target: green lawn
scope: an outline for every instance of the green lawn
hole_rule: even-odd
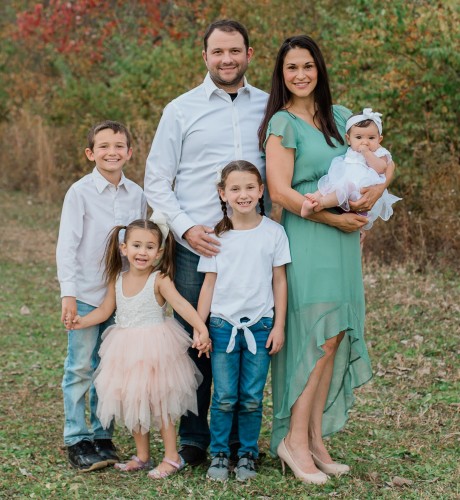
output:
[[[390,498],[419,499],[460,497],[458,455],[460,436],[458,386],[459,362],[460,278],[452,271],[429,270],[424,274],[416,272],[417,266],[393,267],[380,266],[377,260],[364,266],[367,301],[367,338],[375,375],[373,381],[356,392],[356,402],[345,430],[330,439],[329,446],[336,458],[346,460],[352,468],[351,476],[332,479],[324,487],[305,485],[297,481],[289,471],[283,478],[279,462],[267,456],[262,460],[258,478],[243,486],[234,480],[222,485],[205,480],[205,466],[185,471],[164,481],[154,482],[142,473],[123,475],[112,469],[90,474],[78,474],[68,466],[62,443],[63,410],[61,389],[62,369],[66,346],[66,335],[60,323],[59,287],[55,277],[54,250],[60,207],[41,204],[36,200],[21,194],[1,192],[0,205],[2,213],[0,261],[1,271],[0,345],[2,356],[0,373],[0,498],[56,498],[123,499],[155,497],[172,498],[344,498],[361,499]],[[270,391],[268,386],[262,434],[260,441],[261,451],[267,452],[271,417]],[[125,429],[118,428],[114,438],[124,458],[134,453],[133,441]],[[159,434],[152,436],[152,454],[156,461],[163,455]]]

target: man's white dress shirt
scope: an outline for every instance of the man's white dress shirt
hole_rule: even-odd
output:
[[[93,171],[72,185],[65,196],[62,212],[56,253],[58,277],[61,289],[61,297],[68,296],[75,297],[82,302],[98,307],[103,301],[106,291],[103,276],[104,267],[103,258],[109,232],[115,225],[127,225],[134,220],[146,217],[147,204],[141,187],[122,175],[119,185],[115,186],[105,179],[95,167]]]
[[[202,84],[170,102],[165,108],[156,132],[147,161],[144,188],[149,205],[165,214],[172,229],[176,240],[190,250],[194,251],[182,237],[184,233],[194,225],[204,225],[213,227],[223,216],[217,192],[216,184],[217,172],[232,160],[245,160],[254,164],[260,171],[265,181],[265,164],[258,146],[258,129],[264,114],[268,94],[248,84],[246,80],[233,101],[227,92],[217,87],[208,73]]]

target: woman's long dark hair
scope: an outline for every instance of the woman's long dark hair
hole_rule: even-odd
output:
[[[317,84],[314,90],[314,98],[316,105],[314,120],[323,134],[328,145],[332,147],[335,147],[331,140],[331,137],[335,138],[340,144],[344,144],[343,138],[340,134],[333,119],[332,100],[326,66],[323,56],[319,47],[313,39],[306,35],[298,35],[286,39],[280,47],[276,60],[272,78],[271,89],[266,109],[265,114],[258,132],[259,140],[259,147],[262,151],[265,140],[269,122],[273,115],[278,111],[285,108],[291,97],[291,93],[287,88],[284,81],[283,72],[284,61],[287,53],[292,49],[299,48],[308,50],[313,58],[318,72],[318,79]]]
[[[230,174],[235,171],[240,172],[248,172],[254,174],[257,178],[258,185],[263,187],[263,181],[259,170],[250,162],[243,160],[237,160],[231,162],[224,167],[221,173],[221,178],[217,186],[218,189],[225,190],[227,179]],[[214,229],[215,235],[219,237],[225,232],[233,229],[233,224],[227,212],[227,203],[223,201],[219,194],[223,216],[223,218],[216,225]],[[264,200],[262,196],[259,200],[260,215],[265,215]]]

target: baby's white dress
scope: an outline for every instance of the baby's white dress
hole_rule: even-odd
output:
[[[154,285],[158,271],[150,275],[143,289],[133,297],[124,296],[122,287],[123,273],[119,275],[116,284],[116,324],[111,326],[104,332],[99,352],[101,359],[94,381],[98,396],[97,414],[104,428],[109,426],[114,417],[117,423],[123,424],[131,431],[146,433],[152,427],[159,429],[163,425],[167,425],[170,419],[174,422],[188,411],[198,414],[196,391],[203,377],[187,353],[192,343],[190,337],[180,324],[173,318],[165,316],[166,305],[160,306],[155,298]]]
[[[349,201],[356,201],[362,197],[360,190],[362,188],[384,183],[386,180],[385,174],[378,174],[375,170],[368,166],[364,157],[361,153],[354,151],[349,147],[346,153],[333,159],[329,168],[328,174],[320,178],[318,182],[318,189],[322,195],[324,195],[335,192],[338,199],[338,204],[344,211],[350,211]],[[393,213],[392,205],[402,199],[390,194],[386,189],[382,195],[371,210],[367,214],[369,221],[364,227],[364,229],[370,229],[374,221],[379,217],[384,220],[388,220]],[[374,152],[377,157],[387,157],[388,162],[392,161],[391,153],[383,147],[380,147]]]

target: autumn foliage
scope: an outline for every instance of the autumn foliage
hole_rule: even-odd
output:
[[[5,0],[0,25],[0,37],[3,48],[0,57],[0,125],[4,171],[2,187],[38,192],[43,198],[59,198],[70,183],[89,169],[83,154],[85,132],[96,121],[111,117],[127,123],[135,136],[135,156],[130,166],[130,176],[142,183],[145,158],[163,107],[171,99],[199,83],[206,72],[201,56],[202,36],[208,23],[218,18],[233,17],[243,22],[249,29],[255,56],[248,73],[251,83],[268,90],[275,55],[282,40],[289,35],[307,33],[316,38],[326,55],[335,101],[354,110],[371,107],[384,114],[384,146],[392,152],[397,164],[397,176],[391,190],[405,199],[396,205],[396,215],[390,222],[376,225],[368,239],[367,251],[386,260],[414,258],[422,265],[436,260],[458,265],[460,252],[459,191],[459,79],[460,59],[456,34],[460,19],[458,4],[454,0],[436,1],[326,0],[319,2],[269,0],[237,1],[185,0],[86,0],[34,2],[23,0]]]

